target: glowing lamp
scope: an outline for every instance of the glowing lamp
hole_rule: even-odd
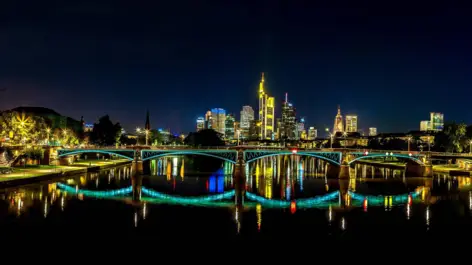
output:
[[[364,155],[368,155],[369,153],[370,152],[366,151],[365,150]]]
[[[387,151],[386,155],[388,156],[389,154]]]
[[[297,152],[296,148],[295,150],[294,148],[292,151],[292,154],[296,154]]]
[[[412,153],[409,153],[410,158],[412,155]]]

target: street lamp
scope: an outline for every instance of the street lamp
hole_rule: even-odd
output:
[[[346,139],[348,134],[346,133],[348,132],[343,132],[342,137],[343,135],[344,141],[344,146],[346,149],[347,144],[346,146]]]
[[[329,130],[329,128],[326,128],[325,131],[329,134],[330,138],[330,149],[332,149],[333,140],[334,134],[332,134]]]
[[[407,137],[408,145],[408,152],[410,152],[410,143],[412,139],[412,137],[410,136]]]

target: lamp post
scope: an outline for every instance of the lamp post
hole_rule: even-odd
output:
[[[346,139],[348,134],[346,133],[348,132],[343,132],[343,135],[342,133],[344,140],[344,147],[345,149],[347,145],[346,144]]]
[[[330,137],[330,149],[332,149],[333,139],[334,134],[331,133],[327,127],[325,130],[329,135]]]
[[[408,145],[408,152],[410,152],[410,143],[412,139],[412,137],[410,136],[407,137]]]

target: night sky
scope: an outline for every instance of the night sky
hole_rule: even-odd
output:
[[[396,1],[397,6],[387,6],[383,0],[356,6],[334,1],[176,1],[53,1],[10,1],[0,2],[0,88],[8,89],[0,94],[0,110],[21,106],[45,106],[77,119],[83,116],[88,123],[106,114],[129,130],[144,125],[146,109],[150,111],[152,128],[169,128],[176,132],[194,131],[196,118],[210,108],[220,107],[239,116],[242,105],[252,105],[257,112],[257,92],[261,71],[266,73],[267,91],[277,99],[276,116],[280,116],[280,106],[286,91],[297,109],[297,114],[306,118],[307,125],[321,129],[332,127],[337,105],[341,105],[342,112],[359,114],[359,128],[377,127],[380,132],[400,132],[419,128],[419,121],[428,119],[431,111],[444,112],[445,119],[472,123],[472,112],[468,111],[472,97],[471,67],[472,63],[472,18],[470,8],[426,5],[416,6],[410,1],[403,3]]]

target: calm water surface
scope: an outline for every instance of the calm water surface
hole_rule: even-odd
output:
[[[210,174],[197,173],[191,159],[179,157],[156,160],[151,163],[151,175],[136,177],[131,165],[50,182],[9,189],[0,190],[0,224],[4,238],[23,236],[28,237],[47,236],[57,232],[64,233],[72,237],[93,238],[97,236],[167,239],[178,237],[196,240],[210,239],[234,239],[309,238],[316,237],[337,240],[376,238],[405,239],[421,236],[435,236],[461,238],[471,234],[472,220],[472,196],[469,177],[450,177],[446,175],[436,175],[433,179],[407,177],[402,170],[376,167],[359,164],[352,168],[349,180],[325,179],[326,164],[314,158],[305,159],[286,157],[268,158],[249,164],[246,168],[246,179],[232,178],[233,166],[224,162]]]

